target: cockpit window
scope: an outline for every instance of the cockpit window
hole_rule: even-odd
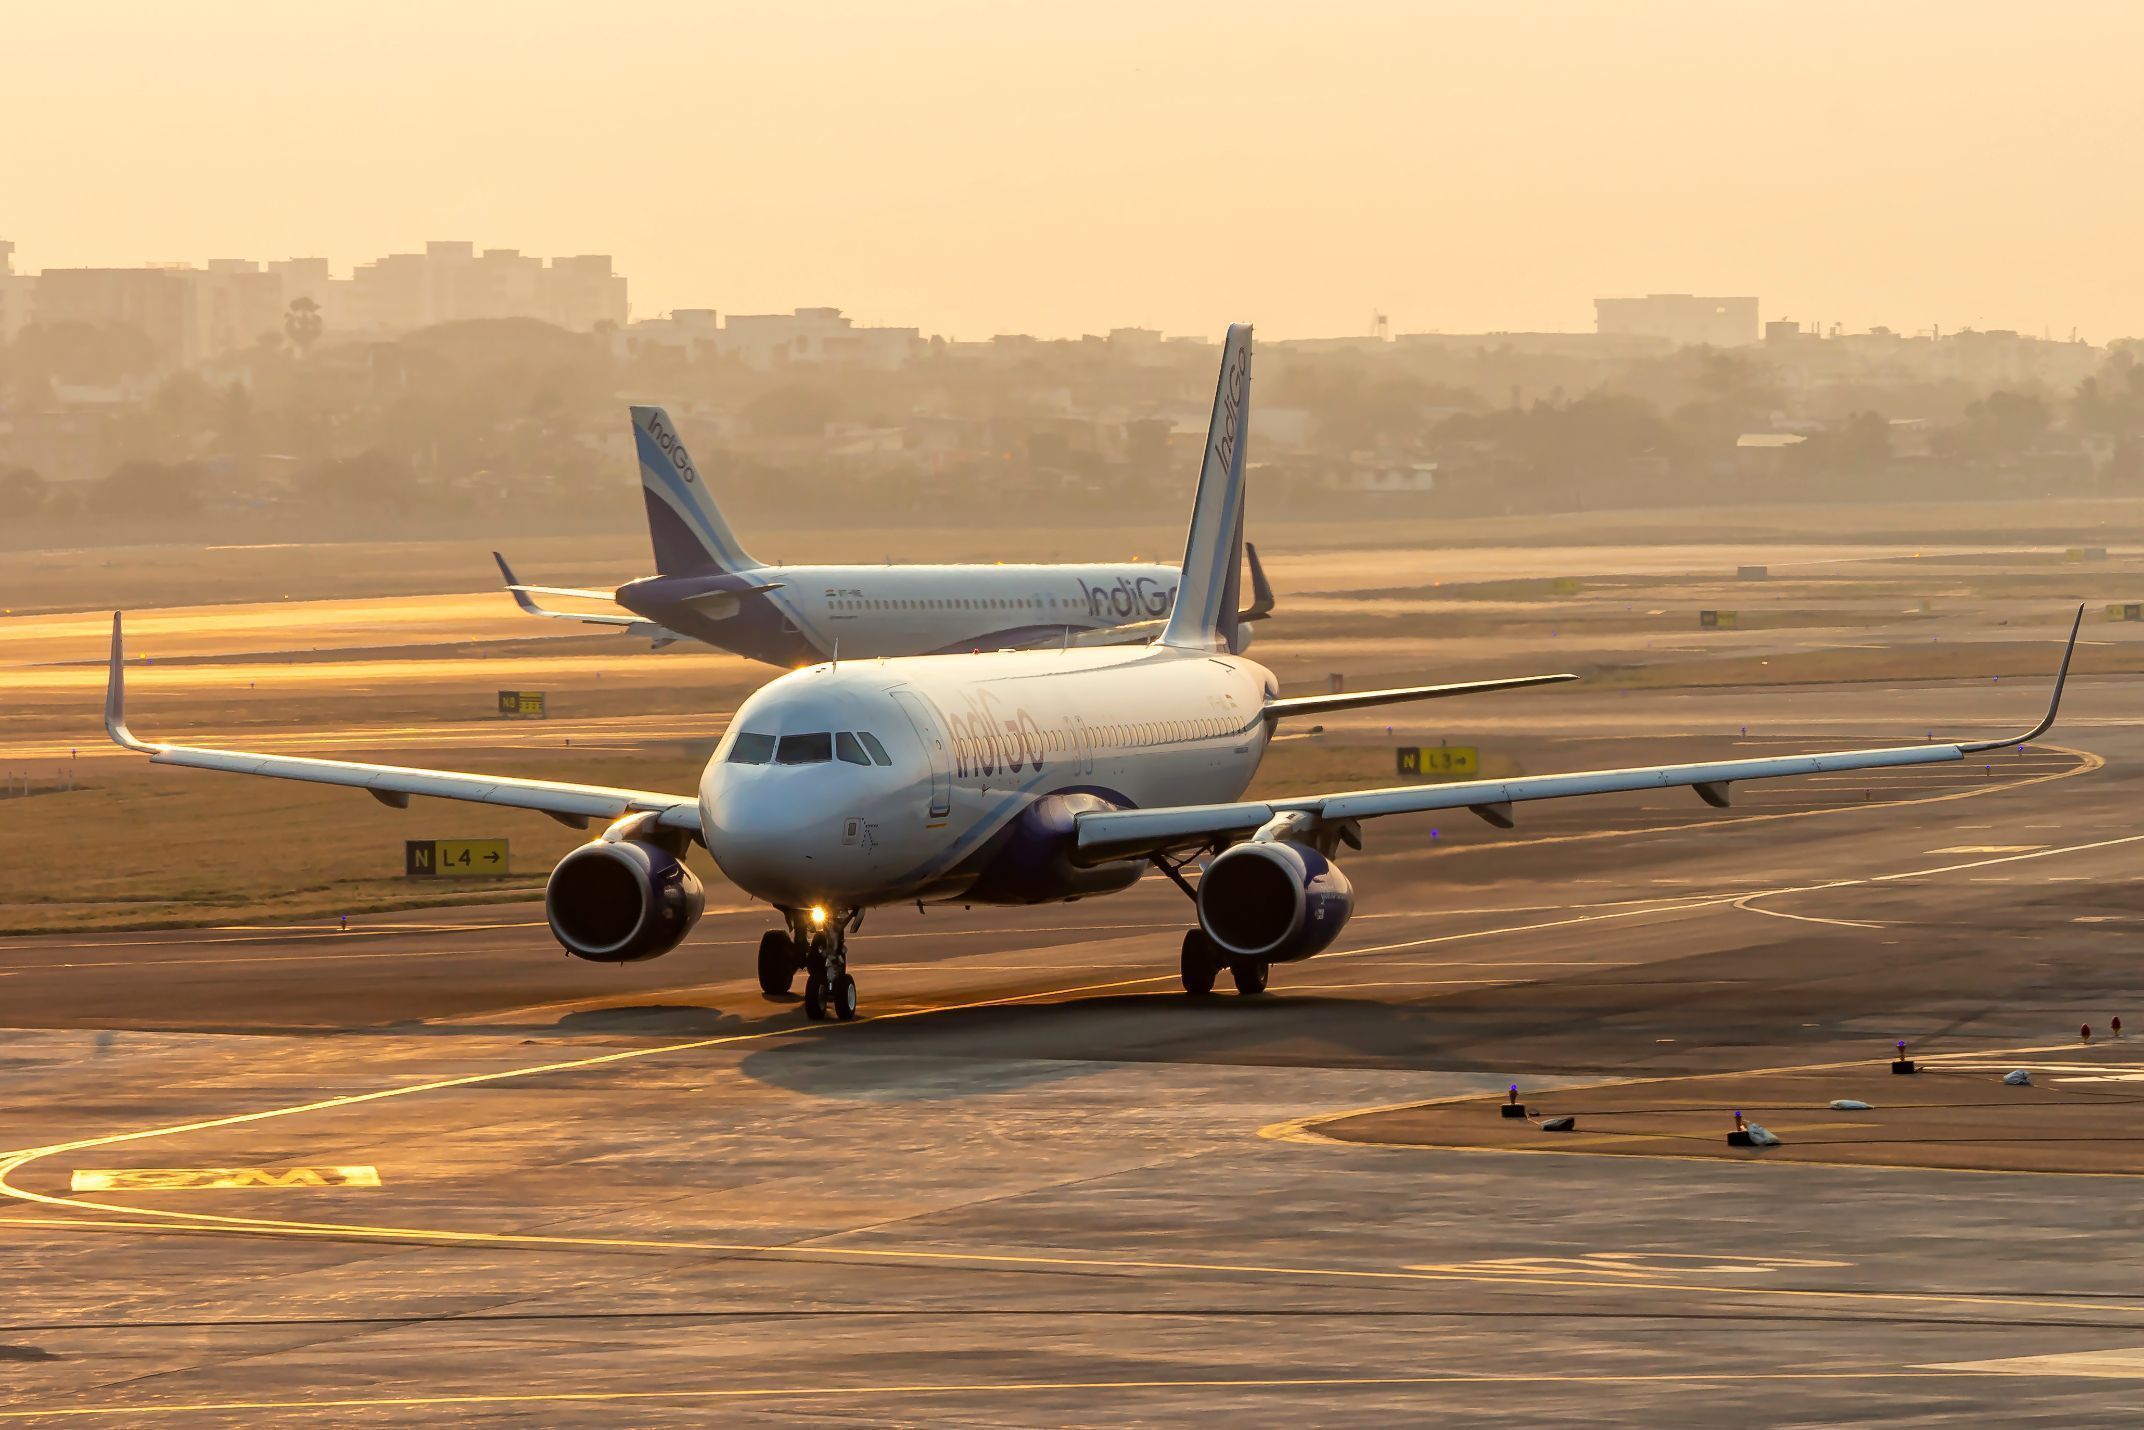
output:
[[[760,733],[740,732],[735,739],[728,756],[729,763],[756,765],[767,763],[773,756],[776,744],[775,736]]]
[[[882,766],[891,766],[893,762],[878,738],[869,732],[859,732],[858,737],[876,764]]]
[[[854,733],[843,731],[834,735],[836,755],[840,760],[857,765],[868,765],[871,761]]]
[[[786,734],[781,737],[775,756],[775,763],[782,765],[803,765],[829,762],[832,757],[832,734],[825,732],[803,734]]]

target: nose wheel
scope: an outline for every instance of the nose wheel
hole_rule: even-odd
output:
[[[810,1020],[821,1021],[830,1017],[843,1021],[855,1020],[859,1010],[859,996],[856,982],[846,969],[846,952],[842,925],[835,924],[811,934],[804,962],[806,977],[804,1012]]]

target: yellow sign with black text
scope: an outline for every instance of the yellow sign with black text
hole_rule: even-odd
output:
[[[505,875],[510,871],[509,841],[505,839],[405,840],[405,877],[481,877]]]
[[[1398,747],[1397,772],[1403,776],[1421,776],[1467,778],[1478,776],[1480,772],[1479,747],[1465,746],[1440,746],[1436,747]]]

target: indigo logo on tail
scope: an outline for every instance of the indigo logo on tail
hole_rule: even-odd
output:
[[[690,483],[697,481],[697,474],[688,452],[663,419],[663,414],[656,412],[649,420],[648,428],[649,434],[685,482]]]

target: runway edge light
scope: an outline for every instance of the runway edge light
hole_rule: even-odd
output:
[[[1915,1074],[1918,1070],[1916,1061],[1906,1056],[1906,1040],[1899,1040],[1896,1044],[1897,1057],[1891,1062],[1891,1070],[1894,1075]]]

